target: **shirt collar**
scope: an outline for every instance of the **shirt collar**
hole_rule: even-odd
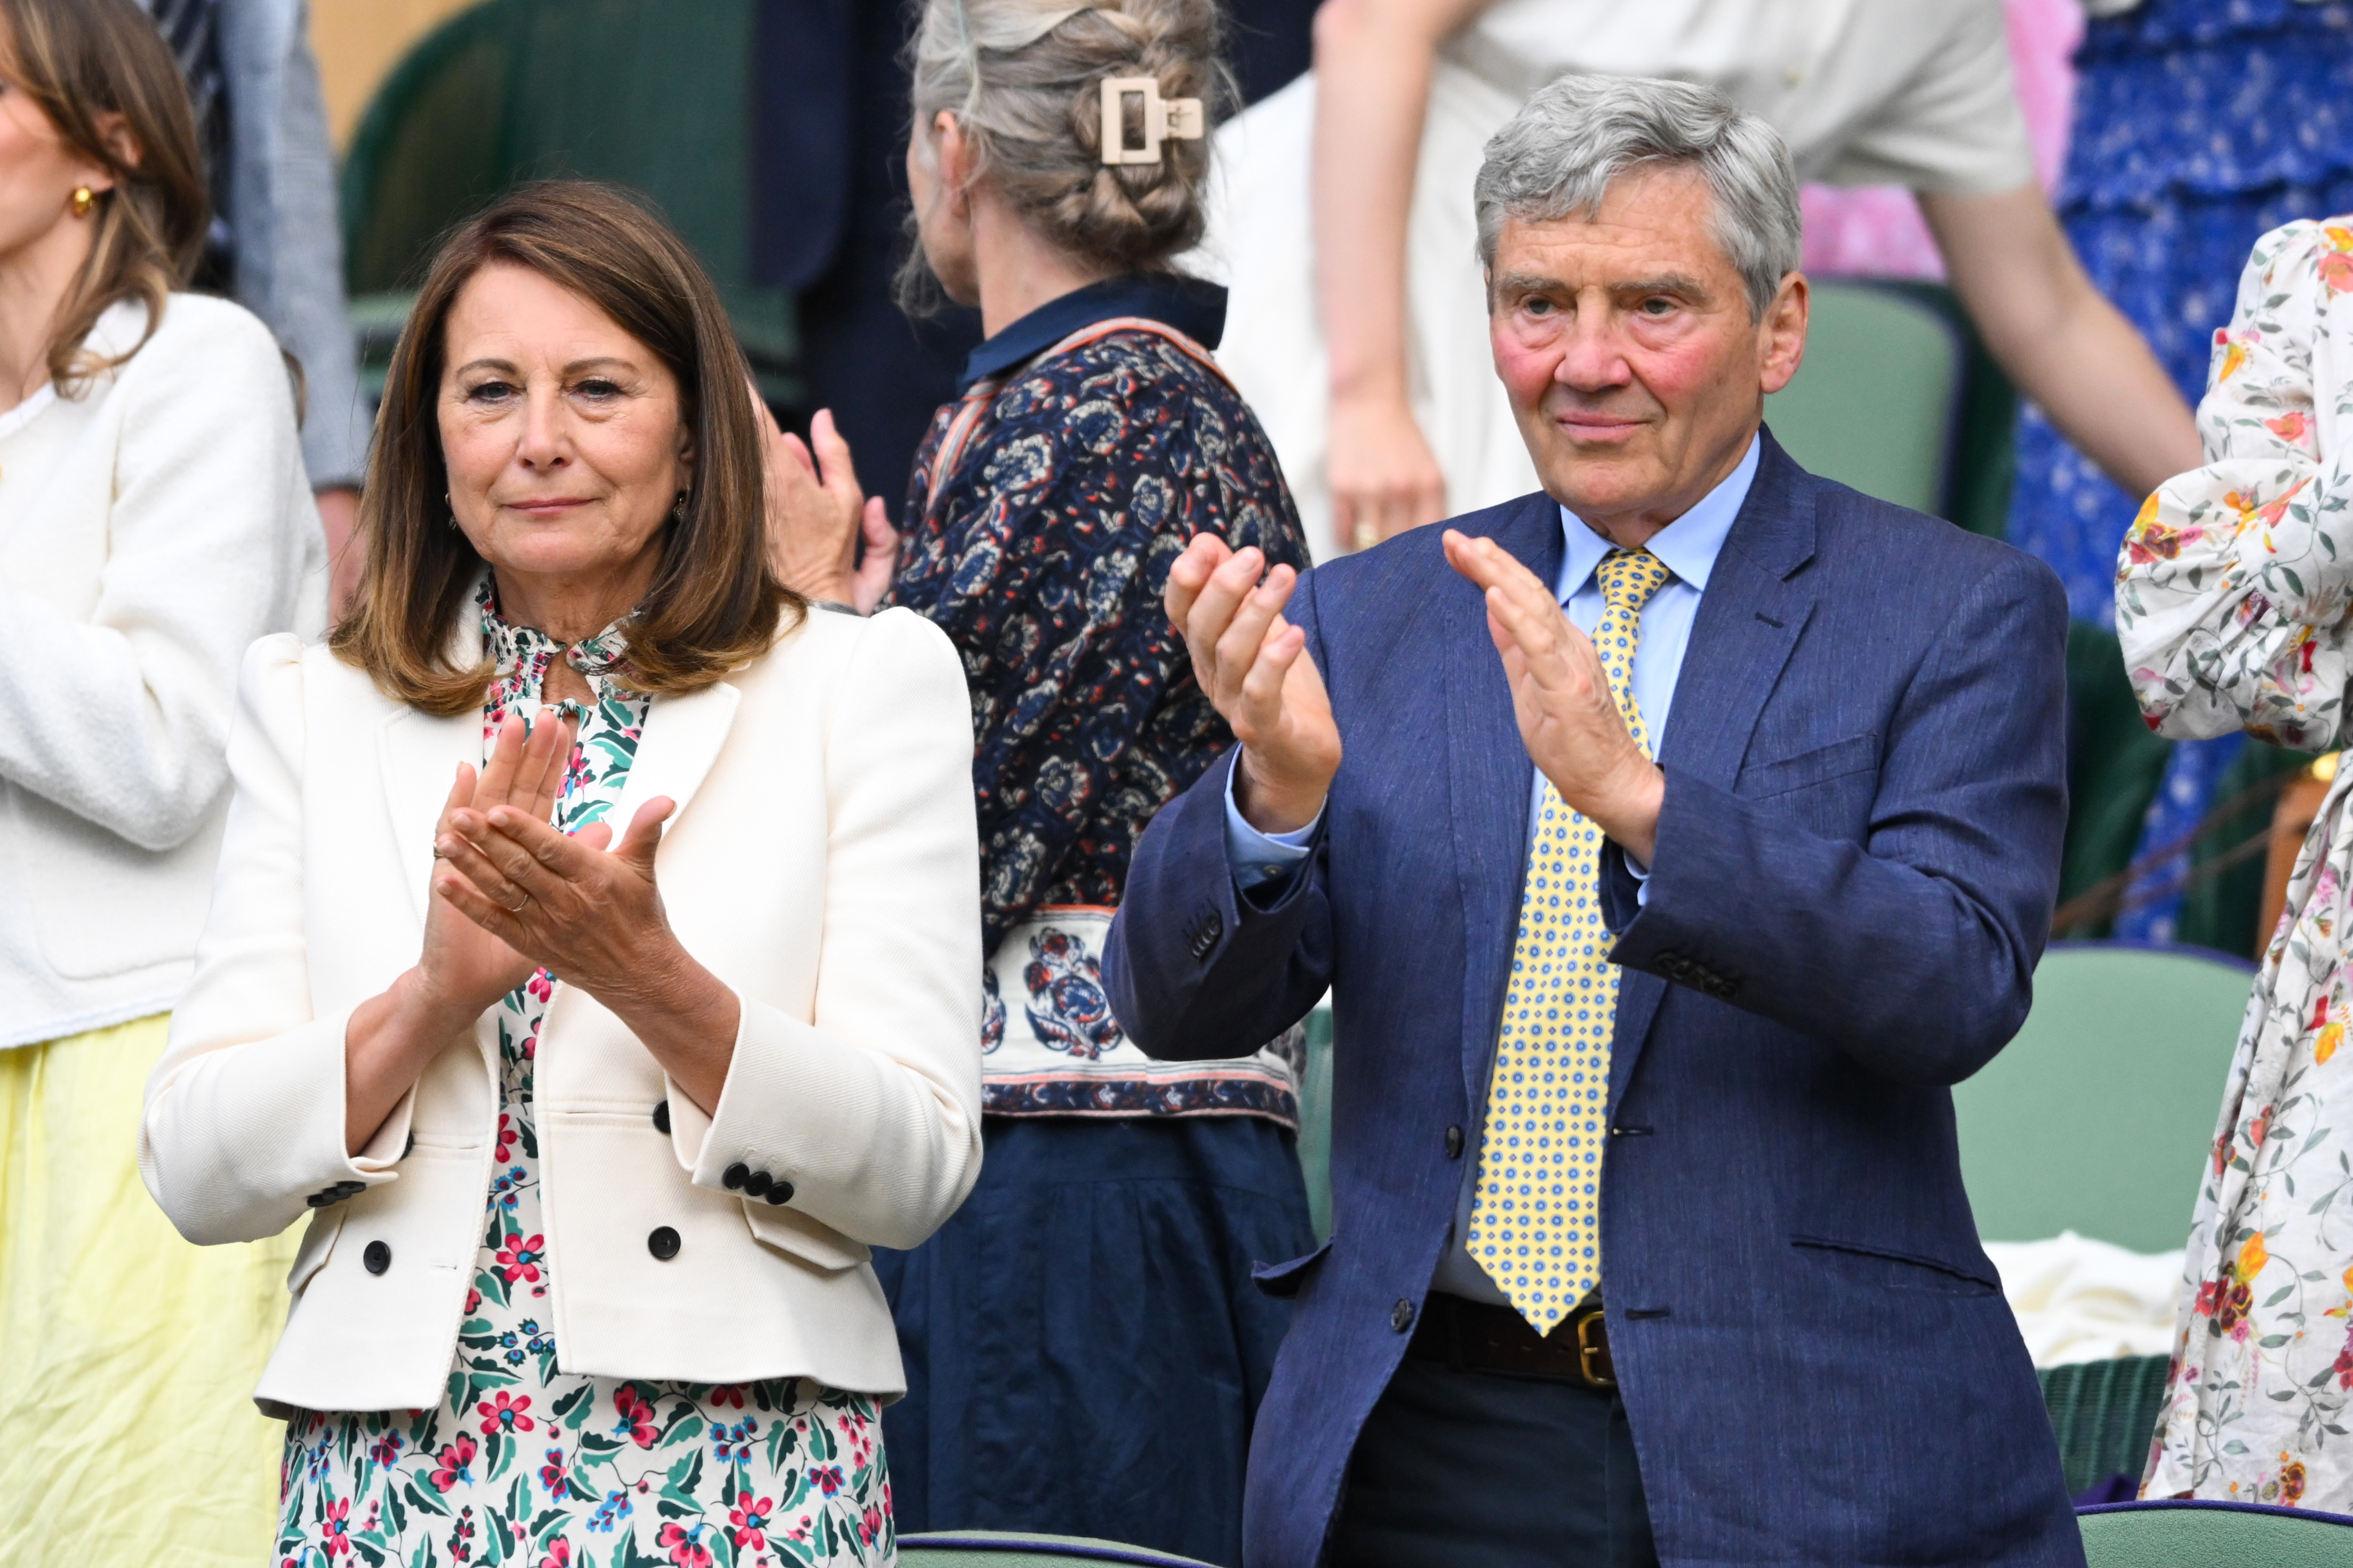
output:
[[[980,381],[1008,372],[1068,335],[1104,320],[1136,315],[1169,325],[1211,350],[1218,346],[1226,319],[1227,290],[1219,286],[1173,274],[1120,274],[1048,300],[972,349],[957,388],[961,395]]]
[[[1649,541],[1648,548],[1672,572],[1676,579],[1704,593],[1717,557],[1748,493],[1760,463],[1761,442],[1753,436],[1747,450],[1732,472],[1683,515],[1665,526]],[[1563,506],[1560,510],[1566,546],[1557,595],[1564,604],[1585,585],[1613,544]]]

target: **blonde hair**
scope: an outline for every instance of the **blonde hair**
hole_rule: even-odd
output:
[[[113,188],[99,195],[88,221],[96,225],[91,252],[62,302],[46,358],[51,379],[64,395],[74,395],[89,379],[130,359],[160,324],[170,291],[185,283],[201,254],[210,213],[195,119],[176,62],[150,18],[130,0],[0,0],[0,75],[34,102],[73,152],[113,176]],[[83,351],[84,341],[108,308],[131,299],[147,307],[145,332],[132,348],[109,360]],[[111,142],[102,121],[120,114],[129,150]]]
[[[1102,159],[1102,80],[1111,77],[1153,77],[1163,99],[1198,98],[1208,123],[1224,118],[1236,94],[1220,55],[1225,19],[1216,0],[1106,0],[1076,7],[1057,0],[924,0],[909,51],[914,123],[926,131],[942,110],[955,115],[997,188],[1051,244],[1080,259],[1116,272],[1170,270],[1170,259],[1198,243],[1204,229],[1202,197],[1209,163],[1208,138],[1166,140],[1157,163],[1105,164]],[[1143,104],[1140,93],[1124,99],[1126,145],[1141,140]],[[923,267],[918,247],[909,271]]]

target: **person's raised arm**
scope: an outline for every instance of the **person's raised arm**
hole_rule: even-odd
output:
[[[2026,396],[2038,403],[2063,434],[2130,494],[2143,495],[2202,460],[2191,411],[2137,331],[2092,284],[2037,185],[1992,195],[1920,193],[1919,203],[1946,260],[1952,286],[1997,361]]]
[[[1412,413],[1407,392],[1406,240],[1414,177],[1427,110],[1435,53],[1440,42],[1487,7],[1493,0],[1324,0],[1314,23],[1316,97],[1312,157],[1312,214],[1318,311],[1329,355],[1331,396],[1328,465],[1336,543],[1344,550],[1357,548],[1446,515],[1444,476]]]

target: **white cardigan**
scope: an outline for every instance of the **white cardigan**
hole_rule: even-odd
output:
[[[228,795],[225,755],[238,658],[258,637],[324,621],[323,542],[301,458],[289,373],[270,332],[240,307],[209,297],[173,295],[154,336],[125,364],[69,399],[46,389],[0,419],[0,1048],[48,1040],[169,1008],[185,981],[206,904]],[[110,355],[132,347],[147,320],[144,306],[122,302],[102,315],[87,345]]]
[[[536,1055],[536,1098],[554,1329],[564,1372],[720,1384],[792,1375],[888,1397],[905,1388],[891,1316],[868,1261],[868,1244],[913,1247],[951,1215],[976,1178],[980,1157],[978,861],[967,694],[956,653],[936,626],[898,609],[864,620],[817,611],[763,658],[695,694],[655,698],[613,822],[617,841],[641,802],[663,794],[678,801],[656,862],[668,917],[685,947],[742,998],[741,1027],[721,1101],[706,1118],[610,1011],[559,980]],[[264,1411],[417,1408],[433,1405],[450,1370],[496,1147],[496,1008],[440,1055],[359,1157],[345,1154],[343,1035],[350,1012],[418,959],[437,818],[457,763],[481,758],[480,712],[438,720],[390,701],[360,672],[281,635],[248,655],[230,757],[237,789],[213,908],[166,1053],[150,1080],[139,1158],[148,1188],[185,1237],[206,1245],[275,1235],[340,1182],[353,1195],[315,1211],[289,1281],[296,1301],[256,1395]],[[746,1200],[722,1183],[736,1163],[792,1183],[788,1205]],[[675,1233],[674,1257],[649,1242],[660,1228]]]

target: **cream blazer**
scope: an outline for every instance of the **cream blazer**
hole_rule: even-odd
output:
[[[186,983],[211,885],[229,795],[225,752],[240,658],[258,637],[324,626],[324,544],[301,456],[290,377],[270,331],[239,306],[208,297],[173,294],[153,335],[129,361],[65,398],[47,387],[0,418],[0,1047],[46,1041],[169,1009]],[[148,321],[144,304],[122,301],[102,314],[86,344],[107,357],[136,347]]]
[[[905,1390],[892,1319],[868,1261],[870,1244],[913,1247],[945,1220],[974,1184],[980,1161],[978,866],[968,700],[958,658],[943,633],[913,612],[891,609],[868,620],[814,611],[765,658],[695,694],[655,698],[613,823],[617,842],[639,804],[659,795],[678,801],[656,862],[668,917],[685,948],[740,994],[743,1018],[723,1093],[705,1115],[618,1020],[584,991],[558,982],[537,1049],[535,1090],[553,1324],[564,1372],[711,1384],[797,1375],[888,1398]],[[418,959],[436,823],[457,766],[482,757],[480,713],[438,720],[394,703],[324,649],[283,635],[261,639],[246,658],[229,754],[235,794],[210,916],[165,1053],[148,1084],[139,1159],[147,1186],[185,1237],[205,1245],[280,1233],[340,1182],[352,1195],[316,1211],[290,1276],[290,1317],[255,1395],[267,1414],[429,1407],[448,1377],[482,1226],[497,1123],[495,1008],[445,1050],[358,1156],[345,1155],[343,1038],[348,1014]],[[748,1201],[722,1184],[735,1163],[792,1183],[788,1204]]]

